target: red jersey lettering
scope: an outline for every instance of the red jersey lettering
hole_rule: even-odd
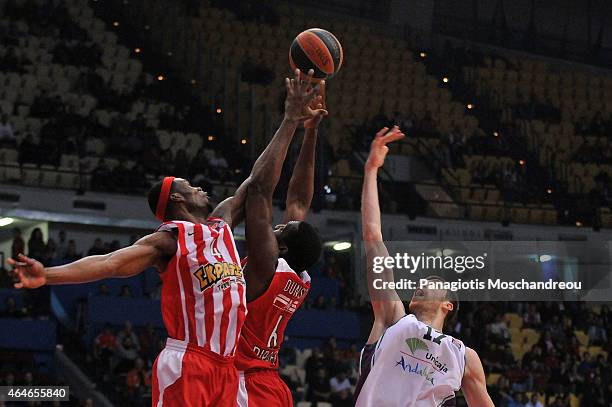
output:
[[[279,258],[276,272],[266,292],[256,299],[248,303],[249,312],[246,318],[238,344],[235,364],[238,370],[243,371],[258,369],[278,369],[278,353],[284,338],[284,334],[287,324],[294,313],[304,301],[310,288],[310,278],[307,272],[303,272],[299,275],[291,269],[284,259]],[[243,265],[247,262],[243,261]]]

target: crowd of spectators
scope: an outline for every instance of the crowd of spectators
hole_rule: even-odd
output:
[[[93,354],[88,356],[88,369],[94,374],[94,379],[106,389],[114,392],[119,391],[122,400],[132,406],[143,406],[150,405],[151,389],[151,369],[155,359],[165,345],[165,338],[151,324],[135,332],[131,322],[127,321],[120,330],[115,330],[108,324],[93,340]]]
[[[608,340],[610,328],[607,324],[612,316],[608,307],[604,304],[598,312],[583,303],[552,302],[540,303],[468,303],[462,310],[457,324],[448,331],[463,340],[467,345],[477,350],[482,359],[487,375],[500,374],[498,380],[490,385],[489,389],[495,405],[503,407],[534,405],[534,397],[545,405],[569,407],[570,393],[581,398],[581,406],[607,406],[607,402],[612,399],[610,359],[612,355],[612,343]],[[525,349],[522,358],[516,359],[512,349],[522,344],[512,343],[508,322],[502,317],[508,311],[522,316],[522,329],[532,329],[540,335],[538,342],[529,349]],[[585,332],[588,337],[588,346],[600,346],[607,354],[601,353],[596,356],[581,346],[575,331]],[[554,404],[549,403],[554,398]]]

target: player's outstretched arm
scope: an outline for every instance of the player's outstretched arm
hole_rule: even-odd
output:
[[[222,217],[233,227],[244,220],[244,209],[248,186],[253,182],[257,182],[263,187],[274,189],[279,179],[286,154],[298,124],[303,121],[314,117],[326,115],[326,111],[322,109],[312,109],[308,107],[317,96],[318,89],[311,86],[313,71],[309,72],[305,81],[300,79],[300,70],[295,70],[295,79],[286,78],[285,83],[287,90],[287,97],[285,103],[285,113],[284,118],[279,128],[254,164],[250,175],[239,187],[233,197],[228,198],[219,204],[211,215],[215,217]]]
[[[477,353],[472,348],[466,348],[466,364],[465,371],[462,382],[462,390],[469,407],[494,407],[494,404],[487,391],[485,373],[480,359]]]
[[[275,273],[279,250],[277,241],[271,226],[272,218],[272,192],[257,183],[253,183],[248,186],[246,205],[245,235],[248,254],[248,264],[245,271],[245,277],[247,285],[247,300],[255,299],[265,292]]]
[[[33,289],[45,285],[73,284],[90,282],[108,278],[125,278],[135,275],[152,266],[161,269],[166,261],[176,252],[176,240],[170,232],[157,232],[144,237],[130,246],[105,255],[89,256],[69,264],[55,267],[45,267],[38,261],[19,254],[19,262],[9,258],[8,262],[13,268],[13,272],[19,280],[14,284],[15,288],[28,288]]]
[[[283,219],[283,224],[292,221],[300,221],[305,220],[311,204],[314,192],[314,182],[315,156],[318,131],[318,127],[325,115],[321,114],[310,118],[304,122],[305,131],[301,149],[290,180],[286,200],[286,207]],[[319,100],[315,101],[317,109],[322,109],[324,105]],[[320,85],[319,93],[324,94],[325,83],[323,81]]]
[[[381,273],[374,273],[373,266],[375,258],[387,258],[389,254],[382,237],[381,218],[377,181],[378,169],[383,166],[388,150],[387,143],[403,138],[403,134],[396,125],[393,129],[383,128],[376,135],[372,143],[370,152],[365,165],[362,195],[362,230],[367,262],[368,288],[375,319],[367,344],[373,343],[378,340],[386,328],[393,324],[405,315],[405,310],[396,290],[375,290],[373,286],[374,279],[381,279],[385,281],[393,281],[393,269],[384,268]]]

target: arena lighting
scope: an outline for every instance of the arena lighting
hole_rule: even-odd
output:
[[[449,81],[448,77],[443,77],[442,80],[444,83],[448,83]]]
[[[544,254],[546,255],[540,255],[539,257],[539,261],[543,263],[543,262],[547,262],[553,259],[551,255]]]
[[[351,244],[350,242],[338,242],[334,244],[332,248],[336,251],[341,251],[345,250],[350,249],[352,245]]]
[[[14,221],[14,219],[10,217],[2,217],[4,218],[0,218],[0,227],[3,227],[12,224]]]
[[[158,81],[162,81],[164,80],[164,76],[162,75],[160,75],[157,77]]]

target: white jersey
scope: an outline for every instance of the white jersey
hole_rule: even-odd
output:
[[[356,407],[421,407],[454,406],[455,392],[460,389],[465,367],[465,346],[461,341],[444,334],[419,321],[413,314],[405,316],[388,328],[375,344],[366,345],[362,351],[360,363],[360,376],[356,392]]]

